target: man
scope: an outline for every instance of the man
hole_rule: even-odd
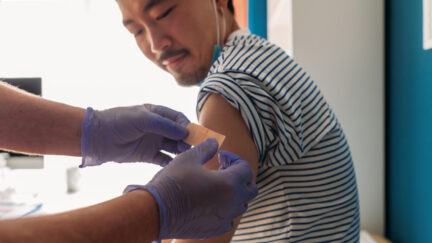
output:
[[[146,161],[165,166],[146,186],[135,185],[126,187],[124,196],[97,205],[65,213],[47,216],[0,221],[0,242],[148,242],[168,237],[193,238],[204,238],[213,237],[229,231],[232,227],[232,219],[245,211],[247,203],[256,195],[257,189],[252,180],[252,171],[249,165],[236,155],[223,151],[219,154],[220,170],[216,173],[211,173],[204,170],[201,166],[216,154],[218,146],[216,140],[210,139],[186,152],[189,146],[180,141],[188,135],[186,127],[188,120],[180,113],[162,106],[147,105],[96,111],[90,108],[86,110],[42,99],[9,86],[0,82],[0,148],[36,154],[58,154],[74,156],[83,156],[83,166],[94,166],[109,161],[123,162]],[[173,160],[162,152],[181,153]]]
[[[243,157],[251,164],[260,192],[241,219],[236,220],[237,229],[217,238],[209,239],[204,242],[269,242],[324,241],[328,242],[343,241],[357,241],[359,234],[359,214],[357,188],[354,169],[348,145],[341,126],[314,82],[309,77],[283,50],[263,39],[239,28],[233,16],[232,2],[228,0],[117,0],[123,16],[123,23],[133,36],[144,55],[161,68],[174,76],[180,86],[201,85],[198,97],[197,111],[200,124],[227,136],[222,149],[231,151]],[[217,169],[217,160],[212,160],[204,166],[209,169]]]

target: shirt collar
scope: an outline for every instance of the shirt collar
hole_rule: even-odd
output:
[[[238,38],[242,36],[245,36],[250,35],[250,30],[246,28],[241,28],[243,29],[239,29],[231,33],[227,39],[226,43],[229,43],[233,41],[236,37]]]

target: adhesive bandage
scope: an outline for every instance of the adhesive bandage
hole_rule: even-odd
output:
[[[209,138],[215,138],[218,142],[219,146],[219,150],[225,140],[225,136],[209,129],[197,124],[191,123],[187,126],[189,133],[189,135],[183,141],[188,144],[194,146],[195,146],[205,141]]]

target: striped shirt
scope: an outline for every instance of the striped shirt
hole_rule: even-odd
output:
[[[257,36],[250,34],[248,30],[242,29],[231,34],[219,57],[213,64],[201,87],[198,98],[197,110],[198,116],[210,94],[217,93],[221,95],[240,112],[249,129],[259,154],[259,163],[257,179],[259,194],[249,205],[248,211],[244,215],[231,242],[358,242],[360,225],[358,193],[354,168],[348,144],[341,126],[317,86],[306,72],[280,48]]]

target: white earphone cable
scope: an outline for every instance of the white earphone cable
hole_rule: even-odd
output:
[[[226,30],[226,21],[224,11],[225,10],[221,9],[222,13],[223,21],[223,37],[222,42],[226,41],[225,40]]]
[[[219,23],[219,19],[217,11],[216,0],[212,0],[214,8],[215,15],[216,21],[217,38],[217,45],[221,46],[220,45],[220,36]]]

